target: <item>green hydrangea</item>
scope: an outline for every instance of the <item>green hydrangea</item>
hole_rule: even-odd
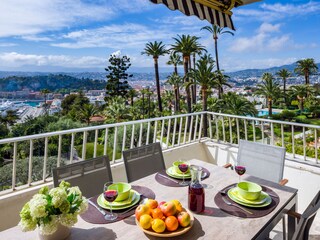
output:
[[[66,200],[67,200],[67,195],[66,191],[62,188],[54,188],[49,191],[49,194],[52,198],[52,204],[55,208],[59,208],[60,205]]]
[[[87,199],[83,197],[82,200],[82,201],[77,212],[79,213],[77,214],[81,214],[85,212],[88,208],[88,203]]]
[[[31,231],[35,229],[37,225],[37,223],[35,219],[31,217],[29,203],[26,203],[22,209],[20,213],[21,221],[20,219],[19,225],[22,229],[22,231]]]
[[[62,213],[68,213],[70,209],[70,204],[68,200],[67,200],[63,201],[63,202],[59,207],[59,208]]]
[[[45,217],[47,216],[46,207],[48,203],[46,199],[46,196],[42,194],[37,194],[35,195],[34,195],[32,199],[31,199],[29,203],[30,213],[33,218],[40,218]]]
[[[74,225],[76,222],[77,224],[77,214],[62,214],[59,219],[61,224],[65,226],[70,227]]]
[[[48,235],[52,234],[57,230],[59,221],[58,217],[56,215],[52,215],[51,217],[50,215],[50,221],[42,222],[40,223],[39,230],[40,234],[44,235]]]
[[[60,182],[62,183],[59,184],[59,187],[65,189],[67,192],[67,189],[71,187],[71,184],[69,182],[65,182],[64,180]]]
[[[67,191],[69,191],[68,195],[74,194],[75,195],[79,196],[81,199],[82,195],[82,194],[79,188],[80,187],[75,186],[77,187],[73,187],[69,188],[69,190]]]
[[[48,186],[46,186],[42,187],[39,191],[39,194],[42,194],[47,195],[49,191],[49,190]]]
[[[38,194],[35,194],[30,201],[25,204],[20,213],[20,219],[19,225],[22,229],[22,231],[33,231],[38,225],[40,234],[45,235],[50,235],[56,231],[60,223],[68,227],[73,226],[77,221],[77,216],[88,209],[88,203],[85,197],[83,197],[79,187],[73,187],[67,182],[62,181],[59,187],[51,189],[51,190],[46,186],[40,189]]]

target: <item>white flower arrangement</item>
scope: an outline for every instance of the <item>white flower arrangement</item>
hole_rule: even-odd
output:
[[[88,203],[85,197],[83,197],[79,187],[71,187],[70,183],[62,181],[59,186],[50,190],[47,186],[40,189],[39,193],[34,195],[30,201],[25,204],[20,213],[21,220],[20,220],[19,224],[24,232],[35,230],[38,225],[40,234],[45,235],[50,235],[56,231],[59,223],[65,226],[70,227],[76,223],[78,215],[86,211],[88,207]]]

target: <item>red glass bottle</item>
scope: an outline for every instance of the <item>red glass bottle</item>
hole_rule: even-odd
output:
[[[196,213],[200,213],[204,211],[205,207],[205,194],[203,185],[201,183],[202,168],[198,166],[191,166],[190,168],[191,178],[191,182],[189,186],[188,195],[188,205],[190,210]]]

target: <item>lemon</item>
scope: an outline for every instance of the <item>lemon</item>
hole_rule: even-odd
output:
[[[152,228],[155,232],[160,233],[164,232],[166,228],[166,226],[164,221],[160,219],[154,219],[152,222]]]
[[[151,226],[152,221],[152,217],[150,215],[146,214],[142,215],[140,218],[140,222],[139,220],[140,226],[144,229],[149,229]]]

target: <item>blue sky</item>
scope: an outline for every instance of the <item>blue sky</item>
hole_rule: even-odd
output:
[[[153,67],[153,59],[140,54],[148,41],[161,41],[169,45],[173,42],[172,38],[180,34],[191,34],[201,37],[200,41],[213,56],[213,38],[205,31],[200,31],[201,27],[208,25],[208,22],[200,20],[196,17],[188,17],[177,11],[171,11],[161,4],[156,6],[147,0],[91,0],[1,0],[0,9],[0,71],[103,71],[110,54],[119,51],[130,56],[133,68]],[[269,0],[256,3],[234,9],[233,19],[236,31],[234,36],[225,34],[219,38],[220,68],[229,71],[233,71],[250,68],[265,68],[292,63],[303,58],[313,58],[320,63],[320,1],[283,0],[273,1]],[[166,67],[167,56],[160,58],[160,67]]]

